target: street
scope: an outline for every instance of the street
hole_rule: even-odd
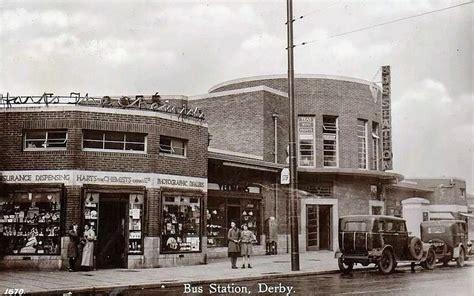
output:
[[[357,270],[347,276],[338,273],[312,276],[304,276],[285,278],[276,278],[268,280],[257,280],[238,282],[217,282],[213,284],[205,284],[201,286],[194,285],[186,289],[191,293],[185,293],[185,287],[168,287],[152,290],[128,291],[130,295],[185,295],[240,295],[244,294],[257,295],[473,295],[474,287],[474,269],[471,263],[463,268],[457,268],[453,262],[449,267],[442,267],[438,265],[434,271],[426,271],[417,266],[415,274],[411,273],[409,267],[398,268],[392,275],[386,276],[381,275],[376,269],[364,270]],[[288,287],[292,287],[291,292],[288,294]],[[270,294],[270,287],[274,287]]]

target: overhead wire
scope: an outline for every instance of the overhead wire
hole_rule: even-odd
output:
[[[443,8],[422,13],[393,20],[365,27],[360,28],[345,32],[327,36],[326,38],[322,39],[316,39],[304,42],[294,45],[294,47],[301,46],[316,42],[323,41],[327,39],[338,37],[370,29],[383,26],[394,23],[427,15],[447,10],[474,3],[472,2],[474,1],[468,1],[470,2],[466,2],[451,6]]]

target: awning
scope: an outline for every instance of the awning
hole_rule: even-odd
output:
[[[430,220],[455,220],[454,216],[450,213],[446,212],[430,212],[429,216],[430,218]]]
[[[459,213],[460,215],[471,218],[474,218],[474,214],[463,213]]]

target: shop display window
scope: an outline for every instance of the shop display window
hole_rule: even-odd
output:
[[[47,254],[59,255],[60,251],[61,214],[60,201],[61,196],[59,192],[17,192],[9,194],[7,197],[0,198],[0,231],[6,243],[5,255],[36,255]]]
[[[89,224],[97,236],[98,227],[99,215],[99,193],[87,193],[85,202],[84,207],[84,224]]]
[[[162,253],[188,252],[198,252],[201,248],[201,227],[200,220],[201,216],[200,197],[174,196],[163,196],[162,209],[162,248]]]
[[[226,246],[227,242],[226,212],[226,205],[225,200],[215,199],[208,199],[208,207],[206,212],[207,216],[207,226],[206,224],[207,232],[207,243],[208,247],[219,247]]]
[[[144,202],[142,194],[130,194],[129,219],[129,254],[142,254],[143,250],[142,245],[143,247],[142,223],[143,215],[143,208]]]

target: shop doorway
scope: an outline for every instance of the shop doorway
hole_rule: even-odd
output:
[[[306,247],[307,251],[327,250],[331,250],[331,236],[332,230],[331,226],[332,219],[331,215],[332,211],[332,205],[306,205]]]
[[[112,268],[127,268],[127,255],[126,246],[128,245],[126,231],[127,227],[128,195],[100,194],[100,201],[99,205],[100,211],[98,227],[97,256],[97,268],[103,269]]]
[[[228,225],[228,229],[230,229],[230,225],[231,221],[235,221],[237,225],[238,229],[241,225],[240,226],[241,221],[240,206],[232,205],[228,205],[227,209]]]

